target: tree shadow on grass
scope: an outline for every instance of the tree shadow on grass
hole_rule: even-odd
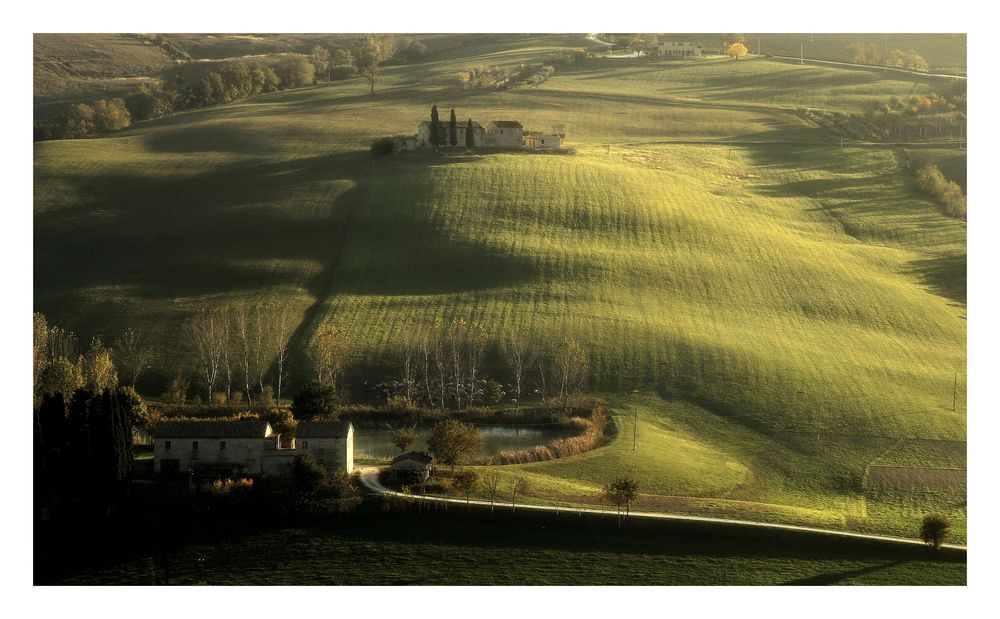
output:
[[[875,573],[907,563],[908,562],[905,558],[880,564],[857,569],[835,572],[830,572],[802,578],[790,580],[780,584],[787,585],[811,586],[824,585],[834,585],[848,579],[867,575]]]
[[[909,273],[916,275],[923,285],[936,294],[952,300],[965,306],[967,299],[967,257],[964,253],[960,255],[943,256],[913,261],[909,263]]]

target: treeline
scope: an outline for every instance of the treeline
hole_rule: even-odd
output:
[[[219,64],[207,71],[190,71],[195,65],[188,63],[164,80],[140,84],[136,91],[124,97],[69,105],[60,119],[48,122],[35,121],[34,140],[82,138],[126,128],[134,122],[158,118],[179,112],[232,102],[261,94],[312,85],[319,82],[340,80],[359,75],[366,77],[374,91],[380,67],[387,63],[415,62],[425,57],[427,47],[413,38],[369,35],[349,47],[332,47],[314,46],[308,54],[284,54],[254,61],[238,60]]]
[[[967,217],[967,199],[959,184],[946,178],[936,165],[928,163],[917,168],[915,176],[916,185],[919,190],[931,197],[943,207],[946,214],[964,221]]]
[[[859,64],[865,64],[879,66],[887,66],[909,70],[927,72],[929,68],[927,61],[914,50],[906,50],[894,49],[886,54],[883,47],[873,43],[856,42],[846,46],[849,62]]]

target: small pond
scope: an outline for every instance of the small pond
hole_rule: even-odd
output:
[[[476,455],[480,458],[495,455],[505,451],[518,450],[548,443],[553,440],[575,436],[580,430],[570,424],[556,424],[552,425],[519,426],[509,425],[483,425],[478,427],[484,445]],[[391,443],[391,428],[361,427],[355,428],[354,445],[354,458],[375,458],[390,459],[400,452]],[[429,428],[417,428],[418,437],[413,450],[420,451],[426,450],[427,441],[433,431]]]

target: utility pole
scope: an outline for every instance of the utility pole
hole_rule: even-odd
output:
[[[957,383],[958,373],[957,368],[954,375],[953,394],[953,399],[952,412],[956,411],[957,397]]]
[[[757,56],[759,57],[761,54],[761,48],[760,37],[758,37],[757,40],[758,45],[757,46]]]
[[[803,59],[803,45],[804,44],[800,43],[800,64],[804,64]]]
[[[727,158],[731,157],[732,148],[733,144],[733,139],[734,138],[730,137],[729,142],[729,150],[728,148]]]

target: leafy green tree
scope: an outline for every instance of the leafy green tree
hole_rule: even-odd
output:
[[[93,338],[90,349],[84,359],[83,369],[86,388],[96,393],[101,393],[106,390],[114,390],[118,385],[118,376],[111,355],[111,351],[104,346],[99,338]]]
[[[465,424],[455,420],[447,420],[434,427],[432,434],[428,442],[428,448],[438,461],[449,466],[453,471],[455,466],[468,462],[482,446],[482,440],[478,430],[473,426]]]
[[[483,396],[486,403],[490,406],[496,406],[503,398],[505,394],[502,384],[495,380],[491,379],[486,381],[483,391]]]
[[[297,506],[307,505],[313,501],[321,491],[327,476],[326,469],[316,459],[313,455],[306,453],[297,456],[293,459],[291,469],[291,478],[294,500]]]
[[[329,417],[335,414],[338,401],[334,388],[329,384],[312,381],[304,386],[293,399],[291,410],[294,418],[299,421],[308,421],[316,419]]]
[[[86,137],[92,135],[96,132],[95,115],[95,110],[92,106],[82,103],[69,106],[66,113],[63,130],[63,137],[70,139],[74,139]]]
[[[284,437],[289,437],[294,436],[297,422],[292,411],[287,408],[272,407],[261,415],[261,419],[269,423],[274,431]]]
[[[368,34],[356,48],[354,54],[356,65],[370,85],[370,94],[374,95],[376,83],[381,79],[381,66],[389,60],[395,54],[396,42],[394,35],[382,35]]]
[[[403,427],[392,431],[390,435],[391,441],[394,446],[402,452],[408,452],[416,442],[417,438],[417,432],[415,428],[411,427]]]
[[[449,143],[451,147],[455,147],[457,144],[457,122],[456,115],[454,109],[452,109],[450,114],[449,127]]]
[[[279,79],[282,88],[294,88],[313,84],[315,81],[316,67],[301,55],[293,55],[285,58],[275,65],[274,69]]]
[[[430,140],[431,144],[435,149],[439,146],[440,138],[440,122],[438,112],[436,105],[433,105],[431,111]]]
[[[310,61],[316,69],[317,74],[322,74],[328,82],[329,80],[329,72],[331,57],[329,51],[321,46],[317,45],[312,48],[310,55]]]
[[[475,148],[475,142],[474,127],[472,119],[470,118],[467,123],[466,130],[465,139],[467,148]]]
[[[602,497],[607,501],[615,505],[618,513],[618,525],[621,526],[621,522],[622,510],[624,509],[626,516],[629,512],[630,506],[638,497],[638,481],[631,477],[626,476],[618,479],[608,484],[604,487]]]
[[[951,524],[948,518],[940,514],[930,514],[925,516],[922,522],[920,534],[923,541],[935,550],[940,550],[944,542],[950,534]]]
[[[47,365],[40,374],[41,391],[42,395],[51,394],[62,394],[67,403],[75,392],[83,387],[85,383],[83,371],[79,364],[75,363],[64,357],[60,357]]]

